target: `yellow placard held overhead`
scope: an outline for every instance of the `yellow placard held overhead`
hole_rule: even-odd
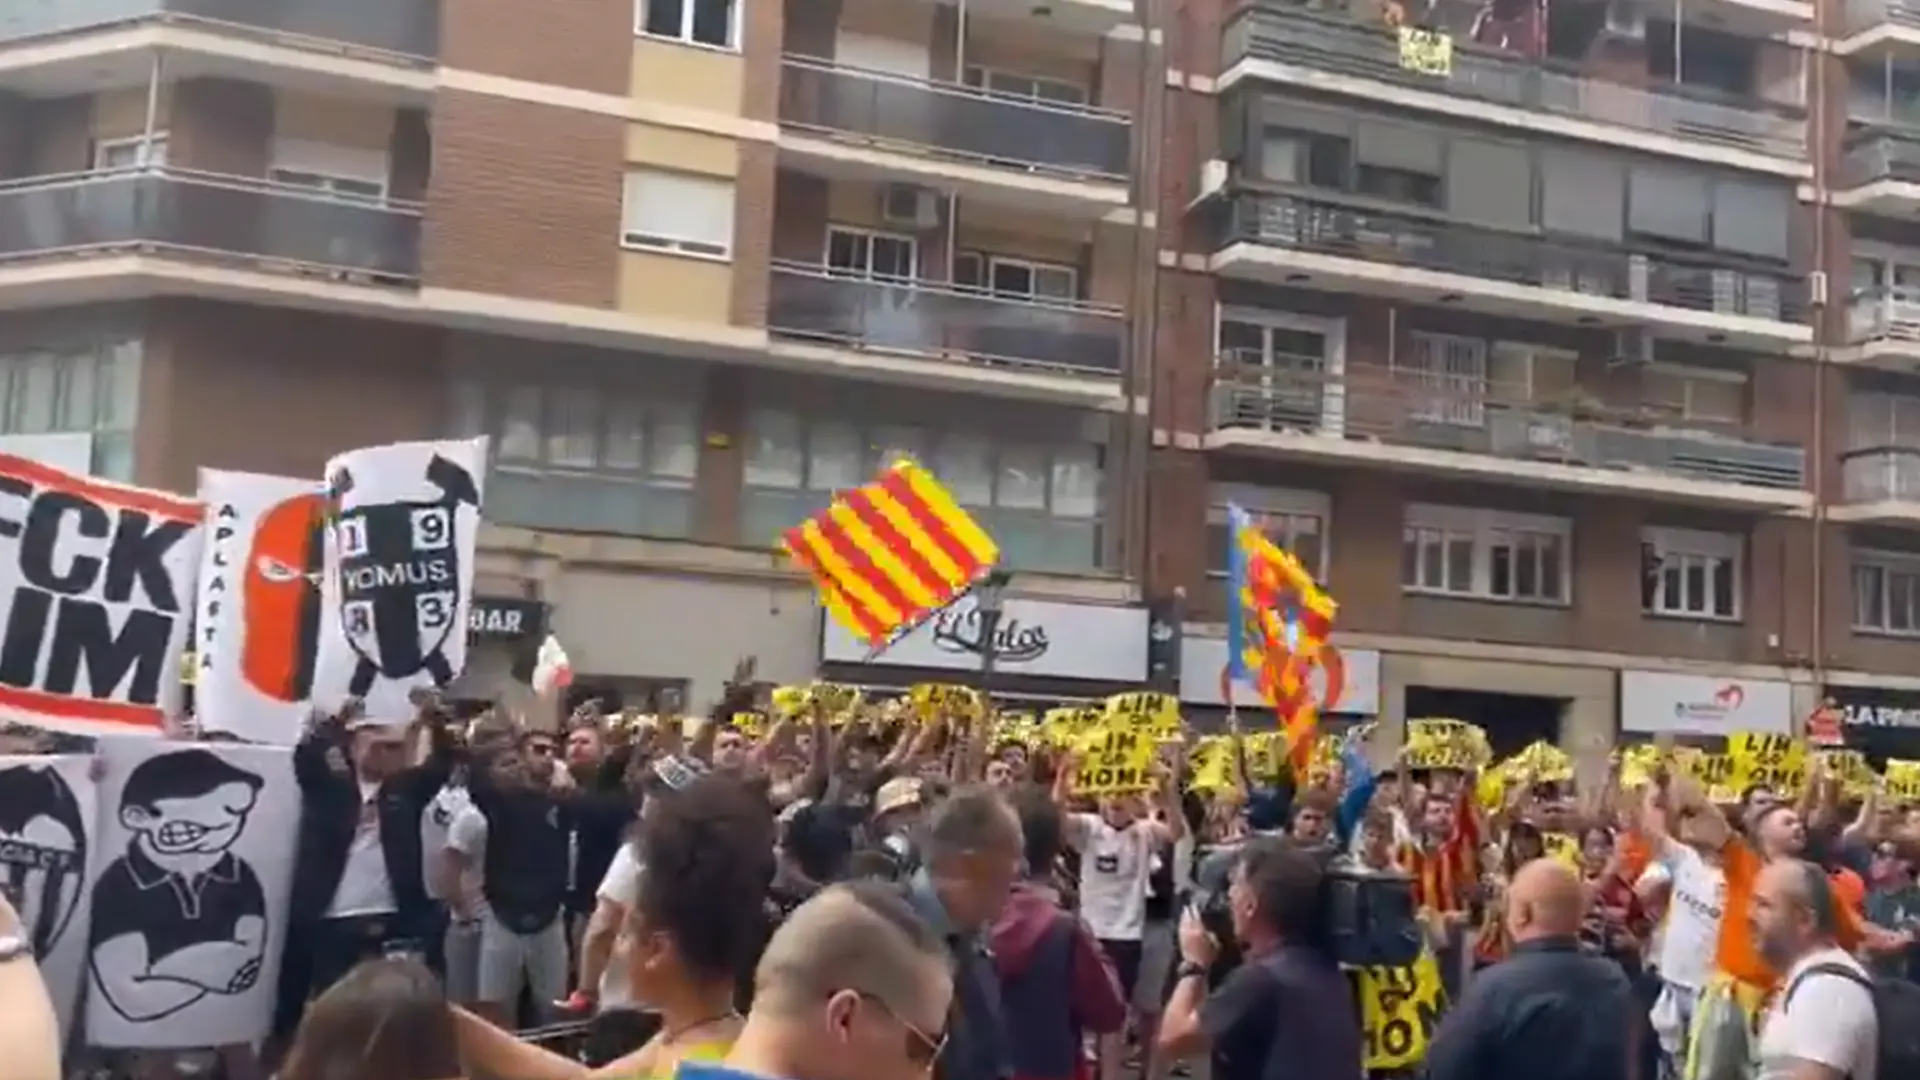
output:
[[[1154,785],[1152,766],[1157,743],[1150,733],[1106,726],[1087,736],[1081,745],[1080,759],[1074,774],[1074,792],[1084,795],[1106,795],[1135,793],[1150,790]]]
[[[1807,748],[1805,743],[1786,735],[1742,732],[1729,736],[1727,756],[1731,763],[1731,773],[1727,782],[1736,792],[1759,786],[1783,793],[1797,793],[1805,786],[1807,766]]]
[[[1453,42],[1451,36],[1441,31],[1402,26],[1398,32],[1399,61],[1401,68],[1423,74],[1443,77],[1450,76],[1453,62]]]
[[[1175,737],[1181,732],[1181,718],[1178,699],[1172,695],[1154,692],[1129,692],[1111,696],[1105,702],[1103,710],[1106,726],[1163,737]]]
[[[1888,796],[1900,803],[1920,803],[1920,762],[1905,760],[1888,760],[1885,767],[1886,788]]]
[[[1370,1073],[1409,1069],[1421,1064],[1445,1006],[1445,992],[1438,965],[1431,951],[1423,951],[1414,964],[1404,967],[1367,967],[1355,971],[1359,984],[1365,1042],[1364,1068]]]

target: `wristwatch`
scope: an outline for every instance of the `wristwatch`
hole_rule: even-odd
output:
[[[1184,979],[1192,977],[1205,978],[1208,974],[1209,969],[1207,965],[1202,964],[1189,960],[1183,960],[1176,969],[1176,979]]]
[[[32,954],[31,942],[25,937],[17,934],[0,936],[0,966],[23,958],[30,958]]]

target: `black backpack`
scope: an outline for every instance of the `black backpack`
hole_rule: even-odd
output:
[[[1870,977],[1850,965],[1835,962],[1814,965],[1799,974],[1785,989],[1781,1003],[1783,1013],[1800,984],[1810,976],[1824,974],[1844,978],[1868,990],[1875,1009],[1878,1033],[1876,1076],[1882,1080],[1920,1076],[1920,984],[1898,977]]]

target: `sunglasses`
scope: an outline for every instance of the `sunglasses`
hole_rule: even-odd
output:
[[[534,743],[527,746],[527,751],[531,754],[538,756],[550,756],[555,753],[556,749],[553,744],[545,743]]]
[[[943,1031],[936,1035],[927,1033],[901,1016],[899,1012],[882,998],[864,991],[855,991],[859,998],[876,1006],[902,1028],[906,1035],[905,1053],[909,1061],[917,1067],[930,1070],[943,1052],[949,1037],[949,1032]]]

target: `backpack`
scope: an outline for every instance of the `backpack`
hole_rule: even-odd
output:
[[[1876,1076],[1881,1080],[1920,1076],[1920,984],[1898,977],[1870,977],[1851,966],[1838,963],[1825,963],[1808,967],[1784,991],[1781,1004],[1782,1012],[1786,1009],[1800,983],[1813,974],[1827,974],[1844,978],[1868,990],[1874,1006],[1877,1021]]]

